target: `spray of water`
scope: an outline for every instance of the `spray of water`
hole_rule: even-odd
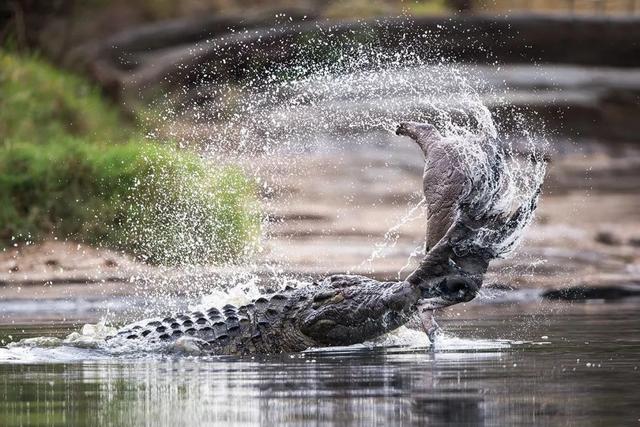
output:
[[[233,157],[240,159],[269,157],[275,159],[265,171],[263,163],[255,162],[253,170],[246,169],[267,188],[276,186],[278,162],[305,161],[305,154],[329,147],[341,151],[367,144],[371,137],[384,134],[387,139],[400,121],[428,122],[436,126],[462,158],[472,180],[465,202],[471,205],[486,204],[488,216],[518,216],[509,233],[487,226],[477,233],[476,244],[491,248],[496,256],[505,256],[516,247],[532,217],[536,196],[545,173],[544,158],[546,142],[544,129],[523,111],[510,111],[505,117],[499,117],[489,108],[507,92],[488,84],[483,77],[495,68],[454,64],[434,51],[429,53],[429,33],[424,33],[424,46],[400,46],[391,51],[369,40],[361,42],[325,34],[307,41],[295,58],[280,66],[263,67],[259,64],[244,72],[241,80],[215,81],[216,64],[206,64],[200,74],[200,80],[181,86],[157,100],[155,108],[160,114],[150,124],[152,135],[172,138],[184,146],[199,147],[213,169]],[[221,288],[205,274],[203,281],[194,274],[184,286],[203,296],[197,304],[208,305],[229,298],[239,300],[253,296],[260,287],[261,278],[245,271]],[[370,263],[397,241],[397,231],[407,222],[423,211],[422,202],[408,206],[408,213],[391,228],[363,263]],[[283,287],[293,281],[274,272],[270,287]],[[157,300],[166,303],[164,286],[156,286]],[[260,269],[259,260],[248,266],[248,270]],[[272,178],[271,184],[263,182],[265,175]],[[417,258],[420,252],[416,249],[410,258]],[[141,288],[141,293],[150,293],[149,288]],[[198,224],[185,216],[187,223]],[[179,248],[171,256],[179,256]],[[201,212],[197,205],[192,212]],[[189,214],[189,208],[179,214]]]
[[[423,45],[400,45],[391,50],[374,39],[355,40],[327,32],[307,39],[294,58],[280,65],[249,67],[242,80],[211,85],[208,76],[216,74],[216,64],[207,64],[208,69],[197,86],[198,95],[194,100],[192,87],[181,89],[181,96],[169,97],[160,108],[170,124],[157,130],[190,145],[197,143],[214,159],[232,152],[245,156],[309,153],[319,146],[337,146],[338,150],[369,143],[367,137],[378,132],[393,132],[398,122],[409,120],[434,124],[465,161],[468,176],[473,178],[469,203],[490,205],[495,214],[509,215],[531,200],[540,187],[545,171],[543,159],[546,148],[545,129],[521,111],[510,111],[502,118],[490,110],[490,103],[499,103],[507,91],[488,84],[486,77],[498,68],[454,64],[429,45],[433,36],[426,31],[422,36]],[[478,235],[478,244],[491,245],[498,256],[503,256],[516,247],[524,228],[531,220],[530,213],[522,213],[518,226],[500,243],[488,241],[495,239],[496,231],[486,230]],[[395,244],[398,229],[412,217],[418,206],[410,206],[407,215],[391,228],[365,262],[370,263],[384,253],[384,248]],[[496,157],[501,157],[501,171],[495,171]],[[270,171],[256,170],[256,174],[275,175]],[[191,123],[187,127],[175,123]]]

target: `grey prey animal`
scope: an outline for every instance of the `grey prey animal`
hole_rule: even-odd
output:
[[[426,253],[442,238],[453,223],[457,215],[458,203],[464,193],[469,187],[469,179],[464,172],[460,157],[451,148],[448,142],[433,125],[424,123],[404,122],[399,125],[396,131],[397,135],[408,136],[416,142],[425,156],[425,163],[423,175],[423,192],[427,207],[427,220]]]
[[[410,137],[415,141],[425,156],[425,163],[423,173],[423,192],[427,210],[427,224],[425,252],[429,252],[445,235],[455,221],[458,214],[460,201],[471,188],[471,181],[468,175],[468,168],[464,168],[463,160],[455,149],[451,141],[446,140],[433,125],[425,123],[403,122],[397,127],[396,134]],[[435,307],[431,303],[419,304],[417,309],[422,324],[432,343],[438,328],[434,316]],[[487,267],[481,258],[482,266],[472,269],[477,273],[483,274]]]
[[[404,281],[382,282],[359,275],[333,275],[305,286],[261,297],[245,305],[235,306],[230,304],[205,310],[140,321],[123,327],[113,339],[185,343],[203,353],[217,355],[244,355],[262,353],[299,352],[311,347],[352,345],[374,339],[403,325],[415,318],[420,307],[431,310],[473,300],[480,288],[488,262],[497,255],[490,247],[478,243],[487,242],[477,236],[487,228],[491,228],[492,242],[509,239],[525,212],[535,208],[538,193],[531,194],[531,198],[511,215],[496,215],[492,205],[496,200],[469,197],[470,191],[461,191],[463,176],[457,174],[464,169],[456,167],[457,160],[446,153],[438,154],[438,161],[429,158],[440,150],[437,131],[428,124],[402,123],[396,133],[413,137],[426,154],[428,167],[425,167],[425,193],[433,210],[429,213],[427,239],[430,248],[418,266]],[[448,170],[447,165],[455,171],[438,180],[429,174]]]

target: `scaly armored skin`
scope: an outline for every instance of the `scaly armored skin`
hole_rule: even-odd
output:
[[[431,125],[403,122],[398,128],[397,134],[410,136],[420,145],[428,160],[425,169],[424,188],[429,210],[427,242],[431,247],[417,268],[402,282],[380,282],[363,276],[349,275],[334,275],[304,287],[258,298],[249,304],[237,307],[231,305],[158,319],[141,321],[122,328],[117,334],[120,338],[159,341],[174,341],[185,336],[203,352],[219,355],[241,355],[263,353],[298,352],[314,346],[330,346],[349,345],[374,339],[403,325],[417,314],[418,308],[430,310],[472,300],[477,294],[489,261],[496,255],[489,249],[474,244],[479,229],[489,224],[497,236],[507,235],[514,230],[513,222],[519,218],[519,211],[509,217],[488,216],[489,208],[481,203],[467,203],[462,196],[463,178],[460,167],[453,173],[447,173],[447,160],[452,167],[457,160],[437,144],[440,137]],[[537,192],[528,206],[521,209],[536,207]],[[429,163],[429,157],[437,153],[440,158]]]
[[[446,264],[446,260],[426,257],[419,269],[402,282],[380,282],[363,276],[347,275],[333,275],[309,286],[259,298],[249,304],[238,307],[227,305],[220,309],[213,308],[202,312],[195,312],[135,323],[120,330],[118,336],[129,339],[164,340],[175,340],[183,336],[191,336],[202,351],[223,355],[241,355],[258,353],[297,352],[315,346],[349,345],[369,340],[400,327],[416,314],[416,308],[419,301],[428,300],[440,307],[474,299],[481,281],[480,277],[467,276]],[[449,251],[448,244],[434,249]]]

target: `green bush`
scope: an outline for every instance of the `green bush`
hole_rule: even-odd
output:
[[[90,144],[71,138],[44,145],[10,143],[0,147],[0,221],[3,241],[22,240],[38,240],[52,235],[128,250],[156,262],[174,264],[230,261],[240,256],[257,234],[259,224],[252,183],[237,169],[229,167],[211,172],[197,156],[154,144],[134,142],[105,147]]]
[[[88,142],[114,142],[127,140],[132,132],[132,126],[124,123],[117,110],[105,102],[98,91],[78,76],[62,72],[34,56],[26,57],[13,54],[0,49],[0,143],[7,139],[23,141],[31,143],[47,143],[56,138],[67,136],[74,136],[82,138]]]
[[[247,253],[259,233],[259,216],[253,183],[236,167],[214,168],[194,154],[165,145],[150,143],[132,134],[115,110],[101,100],[98,94],[78,78],[65,75],[36,59],[25,59],[0,52],[0,224],[0,244],[8,245],[17,241],[36,241],[55,236],[126,250],[153,262],[170,264],[223,262],[232,261]]]

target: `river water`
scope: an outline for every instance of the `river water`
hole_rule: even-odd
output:
[[[392,425],[396,424],[435,425],[449,423],[464,425],[639,425],[640,419],[640,322],[637,318],[640,300],[607,303],[476,303],[452,313],[440,322],[445,332],[431,352],[418,338],[412,345],[360,346],[336,349],[318,349],[304,353],[249,357],[194,357],[174,354],[128,353],[117,356],[93,349],[63,347],[0,348],[0,426],[41,425],[257,425]],[[63,335],[79,328],[68,321],[57,323],[1,326],[0,333],[3,340],[48,335]]]

